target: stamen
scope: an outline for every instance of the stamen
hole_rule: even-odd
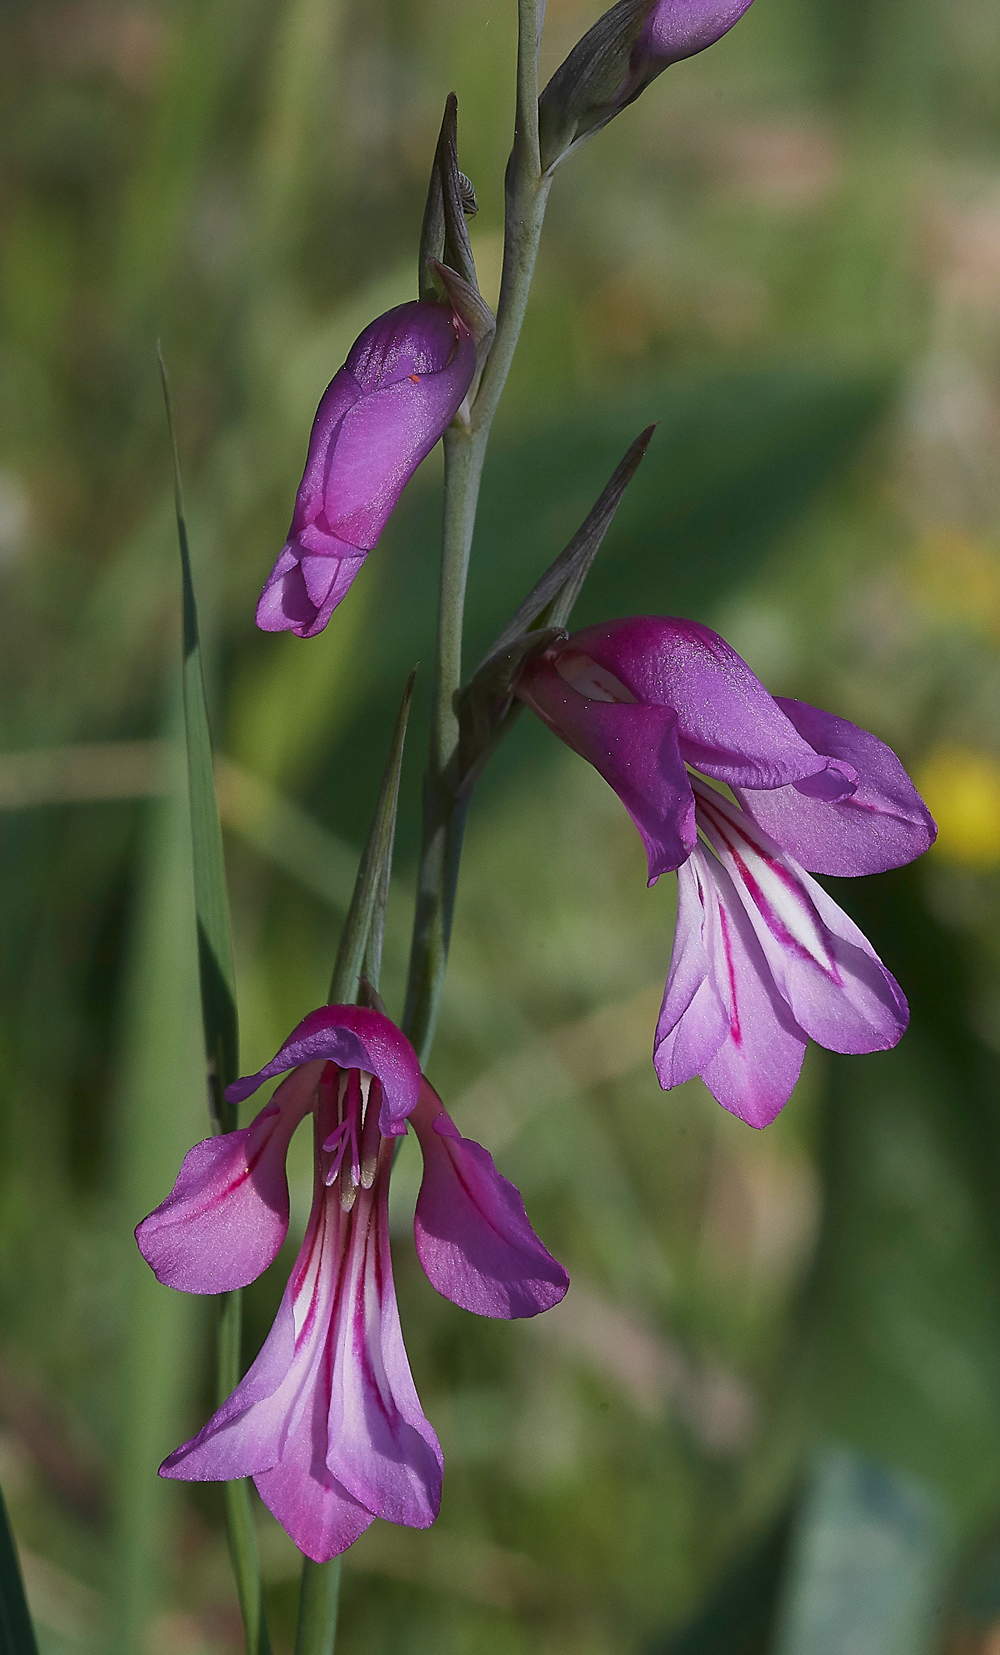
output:
[[[328,1187],[334,1182],[339,1174],[344,1155],[347,1133],[347,1123],[340,1123],[322,1144],[322,1149],[334,1155],[334,1159],[325,1176],[325,1182]]]
[[[360,1183],[363,1188],[370,1189],[374,1182],[381,1139],[379,1121],[382,1099],[382,1085],[377,1078],[369,1076],[369,1085],[360,1144]]]
[[[349,1127],[350,1150],[350,1168],[353,1184],[360,1185],[359,1143],[362,1123],[362,1093],[360,1071],[353,1069],[349,1071],[345,1102],[345,1122]]]
[[[332,1161],[324,1176],[324,1182],[328,1188],[339,1178],[341,1203],[345,1211],[350,1211],[362,1182],[361,1153],[366,1096],[370,1091],[371,1077],[353,1069],[339,1071],[338,1100],[338,1123],[322,1143],[321,1149],[332,1156]]]

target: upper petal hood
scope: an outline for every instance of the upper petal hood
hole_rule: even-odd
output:
[[[803,737],[819,752],[832,755],[851,765],[859,777],[856,791],[839,802],[808,797],[792,785],[768,791],[735,789],[741,804],[770,836],[812,873],[849,876],[880,872],[908,863],[929,848],[937,833],[934,821],[894,752],[872,734],[845,720],[797,700],[777,697],[777,703]]]
[[[498,1172],[490,1155],[478,1144],[461,1136],[430,1084],[425,1080],[418,1107],[412,1118],[424,1158],[424,1173],[415,1213],[415,1248],[426,1275],[437,1291],[465,1309],[484,1316],[508,1318],[533,1316],[561,1301],[570,1283],[566,1271],[547,1251],[529,1224],[519,1191]]]
[[[375,393],[405,380],[435,378],[455,367],[456,353],[462,346],[461,334],[468,331],[450,306],[432,301],[418,300],[406,302],[385,312],[365,329],[352,346],[345,363],[345,369],[367,395]]]
[[[852,767],[831,755],[819,754],[800,733],[742,659],[716,632],[693,621],[655,616],[616,620],[574,633],[566,647],[586,655],[618,679],[638,702],[670,707],[677,712],[680,754],[688,765],[730,785],[770,788],[826,773],[824,796],[842,797],[852,792],[857,779]]]
[[[356,1006],[336,1005],[322,1007],[307,1016],[293,1031],[273,1059],[257,1073],[238,1080],[227,1088],[226,1095],[230,1101],[242,1101],[267,1079],[290,1068],[319,1060],[330,1061],[345,1069],[355,1068],[373,1074],[382,1082],[383,1094],[379,1125],[384,1136],[398,1136],[405,1131],[405,1120],[417,1104],[422,1078],[417,1057],[409,1041],[389,1018],[377,1010]]]
[[[528,664],[517,683],[516,694],[567,744],[593,765],[618,794],[632,818],[646,848],[650,884],[662,873],[676,869],[688,856],[696,840],[693,795],[678,745],[677,718],[671,707],[614,703],[580,694],[557,671],[551,659],[543,657]]]

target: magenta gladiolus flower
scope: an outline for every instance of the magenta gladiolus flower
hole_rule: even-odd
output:
[[[388,1230],[388,1191],[394,1141],[412,1119],[423,1153],[424,1173],[415,1216],[416,1248],[425,1273],[438,1291],[466,1309],[490,1317],[530,1317],[562,1299],[569,1278],[533,1233],[516,1188],[500,1175],[487,1151],[461,1136],[422,1075],[412,1046],[389,1019],[373,1009],[332,1005],[308,1015],[263,1070],[228,1087],[227,1097],[240,1102],[273,1075],[292,1070],[249,1127],[199,1143],[187,1154],[171,1196],[136,1229],[140,1249],[161,1282],[188,1292],[216,1293],[248,1284],[275,1258],[286,1235],[289,1209],[284,1157],[294,1128],[312,1112],[315,1149],[314,1198],[305,1236],[270,1334],[243,1381],[197,1436],[166,1457],[160,1475],[188,1480],[221,1480],[251,1475],[264,1501],[306,1556],[323,1562],[345,1550],[376,1517],[421,1528],[433,1522],[439,1507],[443,1461],[437,1439],[421,1408],[405,1354],[394,1293]]]
[[[256,613],[257,626],[266,631],[290,630],[302,638],[321,632],[354,580],[368,552],[374,548],[407,481],[447,428],[469,390],[476,362],[476,346],[470,330],[449,306],[418,301],[395,307],[364,330],[325,392],[313,424],[305,470],[297,493],[289,537],[261,594]]]
[[[893,752],[872,734],[803,702],[771,697],[743,660],[713,630],[688,621],[646,616],[587,628],[526,666],[516,692],[554,732],[597,768],[626,804],[647,850],[650,885],[664,872],[678,869],[679,898],[673,955],[655,1040],[654,1064],[665,1089],[699,1074],[722,1105],[754,1126],[765,1126],[787,1101],[801,1068],[807,1036],[835,1052],[860,1053],[891,1048],[905,1032],[909,1013],[903,993],[860,932],[809,873],[861,875],[900,866],[926,851],[937,833],[933,820]],[[728,785],[736,802],[709,784],[709,779]]]

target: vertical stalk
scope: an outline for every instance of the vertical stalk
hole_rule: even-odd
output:
[[[243,1622],[247,1655],[271,1655],[271,1645],[264,1614],[256,1536],[253,1520],[249,1478],[225,1481],[224,1492],[228,1542]],[[239,1289],[219,1296],[217,1339],[217,1397],[220,1407],[236,1388],[242,1376],[241,1358],[242,1294]]]
[[[341,1559],[339,1556],[326,1563],[318,1564],[308,1559],[304,1559],[301,1581],[295,1655],[334,1655],[335,1650],[341,1574]]]
[[[538,130],[538,53],[544,0],[519,0],[519,22],[516,107],[514,139],[505,177],[505,223],[504,252],[495,341],[486,364],[472,412],[472,430],[489,432],[514,356],[529,295],[552,175],[541,173]]]
[[[453,896],[464,828],[465,810],[458,800],[458,721],[454,704],[461,679],[462,634],[468,565],[488,428],[475,438],[470,429],[453,424],[445,434],[445,498],[430,750],[424,782],[422,845],[404,1026],[424,1064],[432,1045],[447,959]]]
[[[524,318],[551,179],[541,175],[538,142],[538,45],[545,0],[519,0],[517,91],[514,141],[506,175],[505,248],[496,334],[467,423],[454,422],[444,437],[445,497],[430,753],[424,786],[423,831],[404,1027],[424,1064],[432,1047],[445,975],[453,909],[468,802],[460,786],[456,700],[461,681],[465,591],[482,471],[492,423],[511,365]]]

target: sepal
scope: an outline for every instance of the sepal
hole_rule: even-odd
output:
[[[481,369],[492,345],[496,330],[496,319],[477,287],[466,281],[447,265],[436,259],[430,259],[427,265],[436,286],[440,288],[455,312],[471,333],[476,345],[477,369]]]
[[[539,99],[539,130],[542,171],[550,171],[564,158],[627,107],[665,68],[707,48],[727,33],[748,8],[752,0],[620,0],[584,36],[557,71]]]
[[[377,988],[392,862],[399,786],[406,731],[416,672],[415,667],[405,687],[373,816],[357,873],[354,891],[341,936],[331,980],[329,1004],[354,999],[363,967],[372,984]]]
[[[429,267],[431,261],[441,261],[455,271],[464,282],[478,291],[475,265],[465,219],[479,211],[475,191],[469,179],[459,170],[457,156],[457,99],[454,93],[448,95],[432,168],[420,239],[418,282],[420,299],[433,301],[439,298]]]
[[[578,42],[544,89],[539,100],[539,138],[542,172],[549,171],[584,141],[595,134],[637,95],[641,86],[623,101],[623,87],[627,85],[633,55],[647,17],[655,8],[655,0],[619,0]]]
[[[511,705],[515,686],[525,666],[565,635],[565,626],[628,485],[646,451],[656,426],[648,426],[632,444],[579,530],[538,581],[485,656],[462,693],[459,706],[462,782],[473,779],[518,710]]]
[[[485,760],[506,730],[507,721],[516,716],[519,709],[513,698],[513,688],[525,666],[567,635],[562,628],[542,627],[520,634],[499,651],[486,658],[462,694],[459,703],[460,737],[460,771],[463,785],[468,787],[479,773]]]

